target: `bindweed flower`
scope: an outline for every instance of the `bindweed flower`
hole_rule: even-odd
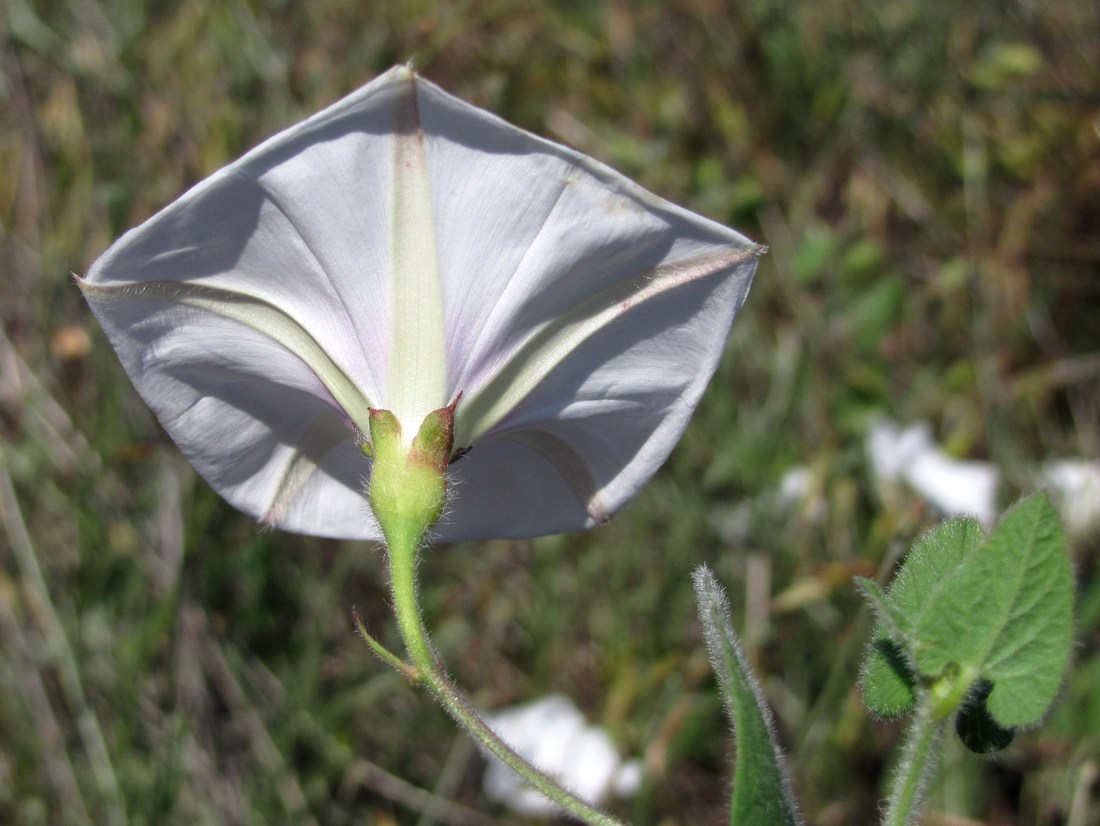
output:
[[[379,539],[379,526],[362,495],[372,470],[371,411],[389,411],[400,438],[411,441],[429,413],[453,406],[453,455],[446,472],[450,500],[434,531],[439,540],[540,535],[594,526],[630,500],[668,456],[715,369],[733,319],[747,295],[760,248],[728,229],[657,198],[605,166],[560,145],[535,137],[455,98],[400,65],[311,118],[273,137],[198,185],[145,223],[127,233],[96,261],[80,285],[139,392],[201,475],[232,504],[266,524],[311,535]]]

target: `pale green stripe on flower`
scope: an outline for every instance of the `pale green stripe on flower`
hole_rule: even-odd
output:
[[[446,404],[446,367],[443,304],[427,166],[420,123],[415,75],[408,69],[408,94],[401,96],[396,114],[393,187],[391,292],[392,298],[392,341],[386,399],[386,406],[403,426],[405,441],[413,439],[421,422],[428,413]]]
[[[641,303],[712,274],[738,265],[762,254],[766,248],[760,246],[727,248],[679,261],[666,263],[634,277],[617,281],[546,324],[527,340],[487,384],[465,395],[455,414],[455,444],[461,446],[472,444],[505,418],[550,372],[569,356],[586,340]]]
[[[260,298],[220,288],[167,281],[144,281],[139,284],[99,285],[80,279],[78,283],[87,296],[98,301],[160,301],[191,306],[237,321],[267,336],[303,361],[326,387],[354,425],[364,434],[368,432],[370,401],[305,328],[284,311]]]

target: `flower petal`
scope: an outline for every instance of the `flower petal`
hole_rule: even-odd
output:
[[[336,105],[278,135],[203,182],[141,226],[127,233],[96,261],[81,285],[138,389],[186,455],[219,492],[247,513],[281,527],[313,534],[377,537],[379,533],[360,494],[370,466],[356,445],[357,431],[366,432],[366,408],[380,403],[388,389],[392,350],[394,168],[398,153],[395,137],[412,85],[410,70],[400,66]],[[282,398],[270,390],[292,386],[303,392]],[[243,479],[244,467],[255,479]]]
[[[464,393],[455,415],[455,446],[473,448],[452,470],[456,483],[452,508],[437,532],[442,539],[534,535],[588,527],[602,521],[632,497],[663,462],[682,433],[724,349],[730,323],[746,297],[761,249],[739,234],[660,199],[605,166],[567,148],[527,134],[420,81],[419,108],[430,178],[447,331],[448,397]]]
[[[723,315],[737,305],[716,300],[693,319],[694,326],[684,326],[667,298],[664,307],[649,307],[649,318],[635,318],[636,325],[609,326],[591,338],[544,379],[529,395],[451,470],[457,480],[454,505],[437,532],[442,539],[461,539],[485,536],[520,537],[588,528],[601,523],[635,496],[666,458],[681,436],[723,350],[698,337],[699,327],[725,329]]]
[[[344,412],[308,364],[264,334],[235,319],[179,302],[146,297],[120,301],[91,299],[126,368],[154,412],[204,478],[231,503],[266,524],[314,535],[376,539],[381,536],[360,494],[369,465],[354,444],[354,434]]]
[[[377,526],[359,496],[370,465],[356,446],[370,406],[392,409],[411,434],[424,414],[465,394],[455,413],[456,446],[474,448],[451,472],[454,482],[450,516],[437,527],[441,538],[525,536],[584,527],[602,521],[633,496],[669,454],[715,368],[731,322],[749,290],[758,249],[737,233],[665,202],[590,158],[516,129],[397,67],[346,99],[261,145],[122,238],[94,264],[82,286],[135,384],[187,456],[225,498],[259,519],[292,530],[331,536],[378,537]]]

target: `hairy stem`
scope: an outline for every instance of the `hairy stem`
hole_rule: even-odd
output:
[[[945,719],[933,713],[930,696],[925,692],[921,699],[908,731],[901,760],[894,773],[891,792],[882,826],[910,826],[916,823],[923,807],[929,784],[939,762],[939,748],[945,727]]]
[[[544,795],[582,822],[596,826],[621,826],[621,822],[589,805],[521,757],[488,726],[462,691],[447,677],[433,651],[421,617],[417,596],[416,567],[418,544],[416,539],[396,531],[389,539],[389,563],[393,603],[404,643],[422,682],[451,716],[480,744]]]

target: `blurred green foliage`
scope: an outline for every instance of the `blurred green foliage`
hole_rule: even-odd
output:
[[[649,784],[618,811],[639,823],[717,823],[727,802],[725,728],[694,618],[689,570],[706,560],[731,591],[740,629],[790,750],[800,799],[812,823],[845,824],[869,819],[896,729],[863,716],[855,680],[870,625],[850,580],[857,573],[887,577],[896,553],[936,517],[916,496],[880,493],[867,471],[861,440],[874,416],[930,420],[953,455],[995,460],[1007,473],[1003,505],[1031,486],[1042,459],[1100,454],[1100,9],[1082,0],[932,5],[911,0],[837,2],[467,2],[1,0],[0,34],[0,821],[7,823],[480,823],[479,761],[441,713],[370,656],[352,632],[351,605],[385,643],[396,645],[377,548],[262,532],[197,481],[134,393],[70,280],[117,236],[265,137],[411,57],[425,77],[521,126],[602,159],[661,195],[734,226],[771,246],[722,365],[685,439],[659,477],[610,525],[585,535],[438,548],[421,565],[427,620],[455,677],[490,708],[562,689],[647,765]],[[996,763],[948,761],[932,810],[994,822],[1086,824],[1098,816],[1100,591],[1095,534],[1075,542],[1080,604],[1076,669],[1047,728],[1020,736]],[[804,466],[807,485],[793,502],[774,493],[791,466]]]

